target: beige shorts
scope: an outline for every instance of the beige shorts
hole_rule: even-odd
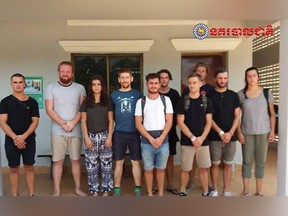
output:
[[[69,154],[70,159],[73,160],[78,160],[80,159],[82,139],[78,137],[71,137],[60,135],[53,135],[51,136],[52,154],[52,161],[57,161],[64,160],[66,154]]]
[[[198,148],[196,148],[193,146],[188,146],[182,145],[181,148],[181,169],[188,172],[192,170],[194,158],[195,155],[196,157],[196,162],[199,168],[209,168],[211,165],[211,161],[210,157],[209,146],[202,146]]]

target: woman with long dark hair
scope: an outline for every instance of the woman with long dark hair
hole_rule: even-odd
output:
[[[240,124],[238,128],[238,137],[239,141],[242,145],[242,150],[243,162],[242,167],[243,189],[242,195],[249,196],[249,182],[251,175],[252,162],[255,160],[256,195],[257,196],[262,196],[262,180],[264,176],[265,163],[267,154],[268,144],[269,142],[273,142],[275,138],[275,123],[276,121],[274,107],[274,99],[271,91],[263,88],[259,86],[259,73],[256,67],[250,67],[245,72],[245,88],[238,92],[240,100],[242,115]]]
[[[106,89],[102,77],[97,75],[93,75],[90,80],[88,90],[88,97],[81,105],[80,111],[81,113],[81,123],[83,135],[85,142],[85,161],[88,177],[89,192],[95,196],[99,195],[97,194],[102,191],[104,196],[108,196],[110,191],[113,189],[113,181],[112,158],[112,141],[113,119],[113,110],[109,101]],[[101,181],[98,180],[101,172]],[[100,182],[102,187],[100,191]]]

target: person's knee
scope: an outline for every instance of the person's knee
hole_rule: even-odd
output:
[[[136,166],[136,167],[140,166],[140,160],[131,160],[132,166]]]
[[[71,160],[72,167],[74,165],[78,166],[76,165],[80,165],[80,160]]]
[[[10,167],[10,174],[18,174],[19,172],[19,166],[15,167]]]
[[[165,173],[165,169],[161,169],[157,168],[156,170],[157,174],[164,174]]]
[[[116,160],[115,163],[115,167],[119,168],[123,167],[124,163],[124,160]]]
[[[34,172],[34,167],[31,165],[24,165],[25,172]]]
[[[200,174],[204,174],[208,173],[208,169],[206,168],[200,168],[199,166],[199,170]]]

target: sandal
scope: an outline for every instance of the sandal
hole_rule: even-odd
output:
[[[178,190],[175,188],[166,188],[166,192],[167,191],[175,195],[179,195]]]
[[[243,196],[249,196],[249,193],[248,192],[244,193],[244,192],[240,195]]]

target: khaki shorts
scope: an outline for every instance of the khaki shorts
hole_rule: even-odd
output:
[[[193,146],[188,146],[182,145],[181,148],[181,169],[188,172],[192,170],[194,158],[195,154],[196,156],[196,162],[199,168],[209,168],[211,165],[211,161],[210,157],[209,146],[202,146],[198,148],[196,148]]]
[[[53,135],[51,136],[52,154],[52,161],[57,161],[64,160],[66,154],[69,154],[70,159],[73,160],[78,160],[80,159],[82,139],[78,137],[71,137],[60,135]]]

